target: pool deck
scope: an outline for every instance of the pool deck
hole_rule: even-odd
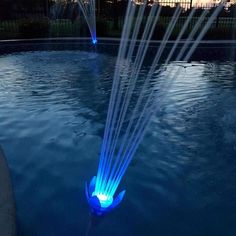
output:
[[[15,236],[16,234],[15,210],[15,205],[12,188],[11,180],[9,171],[3,151],[0,145],[0,236]]]

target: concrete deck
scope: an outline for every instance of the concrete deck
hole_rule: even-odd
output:
[[[15,205],[12,188],[11,180],[9,171],[3,151],[0,145],[0,236],[15,236],[16,234],[15,212]]]

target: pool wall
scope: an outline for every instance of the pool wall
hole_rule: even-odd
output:
[[[11,40],[0,40],[0,55],[12,53],[16,52],[37,51],[51,51],[74,50],[95,51],[99,53],[105,53],[114,56],[116,56],[118,52],[120,40],[116,38],[99,38],[96,46],[92,45],[90,38],[51,38],[47,39],[33,39]],[[213,61],[235,61],[235,55],[234,50],[236,46],[236,40],[203,40],[199,45],[194,53],[191,58],[191,60],[196,61],[202,60]],[[151,41],[148,54],[150,56],[154,55],[155,51],[153,48],[157,48],[161,41]],[[174,41],[168,41],[167,45],[163,54],[164,59],[166,55],[171,49]],[[180,48],[183,43],[186,41],[181,41]]]
[[[0,145],[0,235],[3,236],[13,236],[16,234],[15,213],[15,206],[12,188],[11,180],[9,171],[3,151]]]

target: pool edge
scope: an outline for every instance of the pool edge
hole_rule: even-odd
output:
[[[16,234],[16,221],[15,204],[12,185],[11,178],[9,170],[3,150],[0,145],[0,235],[3,236],[15,236]]]

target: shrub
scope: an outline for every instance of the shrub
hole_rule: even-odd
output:
[[[79,36],[82,37],[90,37],[90,34],[88,25],[84,18],[81,18],[79,21],[79,33],[80,31]]]
[[[21,37],[24,38],[37,38],[46,37],[49,35],[50,23],[48,18],[41,18],[37,19],[26,19],[21,21],[19,27],[19,32]]]
[[[208,31],[204,37],[204,39],[211,40],[220,40],[229,39],[233,39],[233,32],[232,28],[212,28],[208,30]]]
[[[165,27],[165,25],[161,23],[160,23],[158,24],[157,24],[154,30],[152,38],[154,40],[162,40],[163,38],[167,27]]]
[[[96,22],[96,27],[97,35],[98,37],[102,37],[107,36],[108,32],[108,28],[107,21],[103,18],[98,18]]]

